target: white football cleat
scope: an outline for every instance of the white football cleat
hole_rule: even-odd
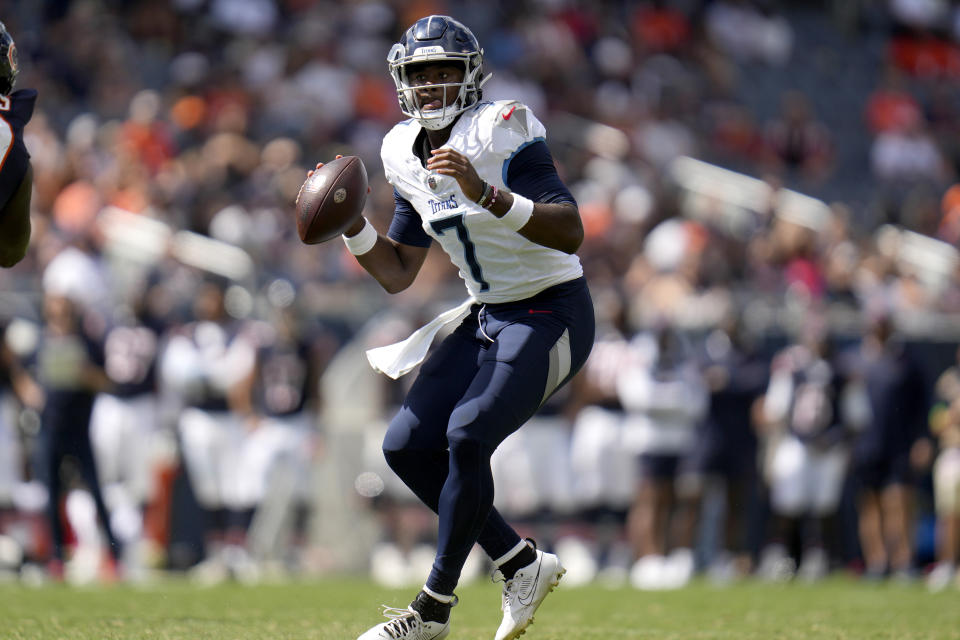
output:
[[[512,579],[505,581],[502,598],[503,619],[494,640],[513,640],[523,634],[528,626],[533,622],[535,612],[547,595],[558,585],[561,578],[566,571],[556,555],[535,550],[537,556],[535,561],[517,571]]]
[[[357,640],[441,640],[449,634],[450,626],[448,621],[444,623],[423,620],[418,612],[410,608],[404,609],[392,608],[383,606],[383,615],[391,620],[378,624],[361,635]]]

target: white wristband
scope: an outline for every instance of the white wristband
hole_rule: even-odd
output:
[[[533,213],[534,203],[533,201],[516,193],[511,193],[514,199],[511,208],[500,218],[501,222],[514,231],[519,231],[529,220]]]
[[[364,226],[359,233],[353,236],[342,235],[343,239],[348,250],[355,256],[363,255],[373,249],[378,239],[378,233],[365,217],[364,220]]]

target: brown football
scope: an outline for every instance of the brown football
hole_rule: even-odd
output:
[[[296,202],[296,220],[299,237],[306,244],[322,243],[341,234],[361,215],[366,201],[368,182],[367,172],[361,159],[356,156],[345,156],[326,163],[307,178],[301,187]]]

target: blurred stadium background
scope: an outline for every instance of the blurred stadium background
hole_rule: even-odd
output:
[[[44,298],[61,295],[77,306],[91,332],[132,325],[149,331],[156,345],[155,425],[135,433],[137,455],[106,442],[97,454],[117,535],[130,543],[119,575],[147,580],[154,571],[188,572],[200,581],[351,572],[370,575],[386,586],[418,584],[432,559],[430,515],[417,506],[382,463],[378,440],[408,381],[392,382],[369,371],[362,350],[392,341],[462,298],[462,285],[442,255],[432,254],[414,287],[394,297],[383,293],[338,242],[306,247],[297,240],[291,207],[307,169],[340,153],[361,156],[374,186],[365,214],[384,232],[394,203],[378,165],[381,137],[400,117],[384,56],[404,28],[422,15],[448,13],[471,27],[486,50],[486,99],[520,98],[544,121],[558,168],[579,202],[587,236],[580,253],[593,292],[606,354],[498,455],[498,506],[544,545],[567,550],[573,582],[632,580],[638,586],[626,514],[638,495],[635,459],[644,445],[622,443],[625,415],[616,380],[632,338],[668,327],[684,337],[692,363],[732,316],[766,361],[815,326],[838,350],[857,349],[870,322],[890,318],[920,369],[926,410],[951,404],[958,392],[934,384],[956,361],[960,329],[960,94],[960,6],[945,0],[738,0],[586,1],[50,0],[0,3],[0,16],[17,42],[22,69],[17,86],[39,89],[37,112],[26,131],[35,174],[32,247],[24,262],[0,275],[0,316],[9,375],[0,376],[0,560],[9,579],[46,580],[51,541],[43,515],[48,493],[35,467],[41,408],[13,391],[44,327]],[[211,287],[221,294],[226,315],[216,321],[258,354],[284,344],[298,374],[272,383],[258,374],[242,389],[251,360],[225,360],[219,371],[179,353],[177,338],[206,314],[197,307]],[[243,461],[226,491],[200,487],[199,471],[188,472],[197,429],[186,418],[199,384],[247,392],[230,410],[222,456]],[[936,563],[932,458],[958,443],[929,434],[933,452],[908,475],[911,561],[897,577],[917,577]],[[838,504],[825,515],[827,568],[869,573],[858,534],[857,478],[843,474]],[[72,550],[67,575],[77,581],[99,580],[103,548],[90,496],[78,487],[64,500]],[[697,572],[713,567],[722,547],[722,500],[709,490],[701,495],[691,540]],[[742,551],[759,565],[774,521],[761,472],[736,508],[748,516]],[[254,438],[273,393],[304,393],[306,430],[283,427],[275,440]],[[583,421],[594,408],[613,416],[614,424]],[[850,452],[860,432],[850,423],[841,443]],[[136,459],[139,473],[104,475]],[[220,535],[212,539],[203,517],[219,519]],[[760,430],[756,467],[771,434]],[[467,575],[481,575],[484,563],[477,557]],[[803,542],[787,541],[794,559]],[[262,481],[239,489],[245,476]]]

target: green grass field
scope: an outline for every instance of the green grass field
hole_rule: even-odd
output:
[[[960,592],[927,593],[921,585],[868,584],[837,578],[816,586],[744,584],[720,590],[702,582],[674,592],[640,592],[627,588],[610,590],[599,587],[560,588],[548,597],[523,640],[667,639],[866,639],[927,640],[960,638]],[[352,640],[379,620],[379,605],[405,606],[415,590],[389,591],[352,578],[305,583],[248,587],[232,584],[202,589],[177,580],[150,587],[115,586],[78,588],[56,585],[39,588],[0,586],[0,640],[51,639],[113,640],[141,639],[184,640],[218,639]],[[500,618],[498,585],[481,582],[459,589],[460,605],[455,609],[450,640],[491,640]]]

